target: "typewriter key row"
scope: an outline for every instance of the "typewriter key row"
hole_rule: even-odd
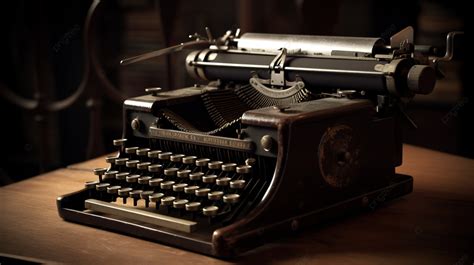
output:
[[[133,199],[133,205],[137,206],[138,200],[143,200],[148,208],[152,202],[157,209],[174,209],[187,212],[199,212],[206,216],[214,216],[229,212],[233,205],[239,203],[250,178],[255,159],[251,157],[245,161],[245,165],[238,165],[234,163],[225,163],[221,161],[213,161],[208,158],[200,158],[188,155],[136,147],[125,147],[126,139],[119,139],[114,141],[114,145],[119,146],[123,152],[121,156],[108,156],[105,161],[110,164],[110,169],[99,168],[93,171],[99,177],[99,181],[86,183],[87,188],[96,190],[96,198],[105,199],[107,195],[114,201],[121,197],[124,204],[128,203],[127,198]]]
[[[136,206],[139,199],[144,199],[147,207],[148,207],[150,202],[161,204],[165,206],[172,206],[178,209],[185,208],[190,211],[196,211],[201,206],[201,202],[193,201],[190,202],[188,199],[178,198],[171,196],[166,196],[165,193],[157,192],[150,190],[135,190],[129,187],[123,187],[116,185],[113,186],[108,183],[102,183],[95,181],[91,182],[86,182],[85,186],[89,189],[94,189],[99,192],[106,192],[107,194],[123,198],[123,203],[126,204],[126,199],[129,197],[134,199],[134,205]],[[204,197],[211,201],[221,201],[232,204],[239,202],[240,195],[235,193],[226,194],[222,191],[213,191],[209,188],[201,188],[198,186],[189,186],[185,183],[173,184],[173,191],[179,192],[183,191],[187,194],[192,194],[196,197]],[[191,205],[188,207],[183,207],[189,204]],[[114,196],[113,200],[117,198]],[[167,185],[172,183],[166,183]]]

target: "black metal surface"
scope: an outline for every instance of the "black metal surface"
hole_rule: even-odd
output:
[[[261,65],[269,65],[275,56],[273,55],[261,55],[233,53],[217,52],[217,57],[211,62],[216,63],[228,63],[249,65],[248,68],[220,67],[216,66],[204,66],[204,70],[206,77],[210,80],[227,80],[237,82],[247,82],[251,78],[253,73],[257,73],[260,78],[266,79],[270,79],[270,69],[266,70],[253,68],[250,65],[254,64]],[[286,71],[286,78],[290,81],[294,81],[298,75],[309,88],[333,88],[356,89],[364,89],[381,92],[385,91],[385,80],[383,75],[343,74],[346,78],[341,78],[341,73],[335,73],[310,72],[296,71]],[[285,63],[285,67],[296,67],[320,69],[333,69],[345,71],[360,71],[375,72],[375,65],[380,64],[386,64],[386,61],[359,59],[321,58],[289,57]],[[350,76],[349,82],[346,75]]]

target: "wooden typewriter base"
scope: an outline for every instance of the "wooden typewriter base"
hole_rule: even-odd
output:
[[[212,241],[213,229],[203,229],[190,233],[181,232],[142,223],[96,214],[85,210],[84,201],[89,198],[88,191],[84,190],[58,197],[57,204],[59,215],[66,220],[142,238],[205,254],[223,258],[228,257],[230,252],[234,255],[262,244],[274,238],[306,227],[325,222],[366,210],[373,210],[388,201],[403,196],[413,191],[413,177],[396,173],[391,184],[386,186],[313,211],[281,221],[267,225],[257,232],[251,232],[239,242],[234,242],[233,249],[216,248],[216,242]]]

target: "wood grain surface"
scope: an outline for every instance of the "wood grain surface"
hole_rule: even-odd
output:
[[[414,176],[414,193],[382,206],[381,200],[376,210],[341,219],[333,223],[314,227],[269,243],[233,260],[226,261],[139,239],[64,221],[57,215],[56,196],[82,189],[84,181],[95,179],[90,169],[106,165],[103,157],[81,163],[0,188],[0,253],[27,257],[61,263],[94,264],[106,263],[123,264],[220,264],[235,263],[258,264],[459,264],[472,264],[474,241],[474,160],[405,145],[404,150],[404,164],[396,171]]]

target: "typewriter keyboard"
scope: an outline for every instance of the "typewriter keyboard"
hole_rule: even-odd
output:
[[[174,153],[163,150],[154,150],[132,146],[125,147],[126,139],[114,140],[114,145],[121,147],[120,156],[111,156],[106,158],[111,167],[94,169],[94,174],[98,176],[98,180],[86,182],[85,186],[89,193],[89,199],[85,203],[85,208],[94,211],[158,225],[172,229],[191,232],[199,228],[199,224],[213,225],[217,223],[224,224],[229,223],[252,209],[262,196],[268,185],[265,178],[256,176],[254,170],[257,165],[255,158],[248,158],[242,166],[232,162],[215,161],[209,158]]]

